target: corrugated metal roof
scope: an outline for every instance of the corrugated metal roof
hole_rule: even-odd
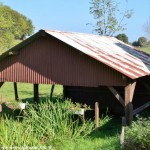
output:
[[[133,47],[127,44],[126,44],[119,40],[113,37],[103,36],[94,35],[90,34],[76,33],[70,32],[66,32],[51,30],[44,30],[45,32],[58,39],[73,47],[82,52],[99,61],[105,64],[118,71],[132,79],[135,79],[143,76],[150,75],[150,55],[138,50],[137,50]]]

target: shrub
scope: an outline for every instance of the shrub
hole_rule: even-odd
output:
[[[150,117],[148,117],[144,119],[143,118],[139,118],[135,123],[134,121],[132,125],[130,129],[130,127],[126,128],[127,132],[125,134],[125,142],[124,149],[127,150],[131,150],[129,149],[136,150],[146,150],[150,149]]]

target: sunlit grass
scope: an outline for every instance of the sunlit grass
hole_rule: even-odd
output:
[[[33,84],[23,83],[17,83],[18,89],[18,91],[19,99],[22,100],[29,98],[33,99]],[[14,90],[13,83],[11,82],[6,82],[0,89],[0,96],[2,96],[2,100],[5,101],[10,101],[14,100]],[[44,85],[40,84],[39,87],[39,96],[42,97],[48,97],[50,96],[51,86],[52,85]],[[62,93],[63,87],[60,85],[55,85],[53,96],[57,96],[62,95]]]
[[[24,121],[20,121],[10,117],[4,117],[0,123],[1,128],[0,131],[0,145],[10,146],[13,145],[21,145],[23,146],[28,145],[32,146],[39,145],[48,145],[46,146],[53,145],[56,149],[67,150],[83,150],[87,149],[94,150],[120,150],[119,140],[120,124],[118,121],[116,122],[111,118],[107,116],[100,120],[100,129],[97,131],[92,130],[92,133],[84,137],[79,134],[86,126],[86,123],[80,130],[76,123],[75,128],[77,133],[75,134],[77,137],[72,139],[71,135],[74,134],[71,130],[71,121],[68,127],[64,126],[68,120],[62,119],[61,121],[60,115],[62,114],[62,110],[57,108],[63,106],[59,105],[57,107],[53,104],[53,107],[56,107],[52,113],[41,107],[39,119],[35,118],[36,114],[28,115],[28,123]],[[18,92],[20,100],[21,101],[27,100],[29,103],[33,98],[33,84],[18,83]],[[0,89],[0,96],[2,96],[3,102],[10,101],[15,102],[14,98],[14,94],[13,83],[8,82],[4,84]],[[40,85],[39,87],[40,101],[43,102],[50,96],[51,85]],[[61,85],[57,85],[54,90],[53,97],[62,97],[62,93],[63,89]],[[17,112],[13,110],[9,110],[9,114],[15,115],[13,114]],[[54,128],[59,131],[54,133]],[[52,138],[52,135],[55,133],[55,138]],[[52,117],[56,118],[54,119],[49,120]],[[56,122],[58,123],[55,125],[52,124]],[[88,127],[90,127],[90,124],[87,123]],[[94,120],[91,125],[94,125]],[[49,132],[45,133],[46,129]],[[4,115],[7,115],[6,111]],[[61,128],[58,128],[58,124]],[[85,128],[85,131],[89,131]],[[58,130],[62,128],[62,130]],[[30,111],[33,112],[34,110]]]
[[[150,54],[150,46],[148,47],[141,47],[140,49],[145,52]]]

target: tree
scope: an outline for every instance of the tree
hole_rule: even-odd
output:
[[[9,48],[15,44],[16,42],[16,40],[24,40],[25,38],[33,33],[34,28],[32,24],[32,21],[23,15],[7,6],[0,4],[0,37],[0,51],[5,50]]]
[[[119,5],[118,3],[113,1],[114,0],[91,0],[91,3],[90,12],[94,17],[95,20],[96,18],[96,26],[95,30],[98,34],[103,35],[107,35],[112,36],[115,32],[120,31],[126,30],[125,29],[125,24],[122,22],[126,19],[129,19],[132,15],[132,10],[127,10],[123,12],[122,13],[120,9],[119,11]]]
[[[143,47],[149,45],[149,40],[148,42],[147,38],[143,37],[139,37],[138,40],[139,41],[135,41],[131,44],[134,46],[136,46]]]
[[[139,37],[138,40],[138,45],[142,47],[147,45],[148,43],[146,38],[144,37]]]
[[[134,46],[138,47],[139,45],[138,41],[135,41],[131,44]]]
[[[122,41],[123,41],[123,42],[128,44],[128,39],[127,35],[123,34],[119,34],[115,37],[118,39]]]

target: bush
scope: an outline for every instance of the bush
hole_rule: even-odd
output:
[[[138,120],[132,124],[131,129],[130,127],[126,128],[127,132],[125,134],[125,142],[124,149],[127,150],[146,150],[150,149],[150,117],[148,117],[144,119],[142,118],[138,118]]]

